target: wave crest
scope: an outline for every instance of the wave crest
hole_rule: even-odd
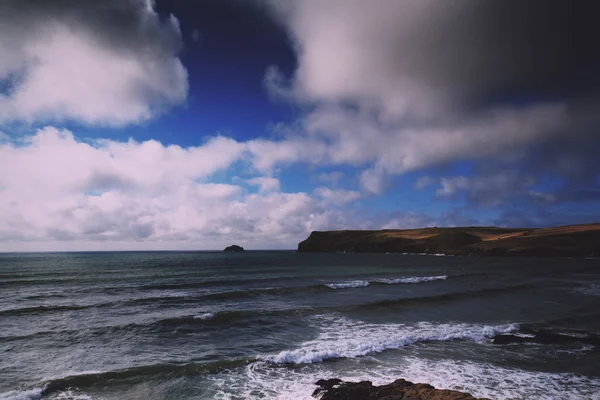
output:
[[[15,390],[3,393],[0,393],[0,400],[36,400],[41,398],[44,389],[40,388],[38,389],[34,389],[22,391],[17,391]]]
[[[408,284],[428,282],[439,280],[444,280],[448,279],[448,275],[441,275],[439,276],[432,276],[416,277],[412,277],[392,279],[381,279],[375,280],[375,282],[389,284]]]
[[[215,315],[215,314],[208,312],[206,312],[195,316],[194,318],[197,319],[204,320],[208,320],[212,319]]]
[[[326,286],[332,289],[356,288],[369,286],[370,283],[367,281],[363,281],[357,280],[355,281],[351,281],[325,284],[325,287]]]
[[[415,325],[393,324],[370,324],[358,321],[353,321],[343,318],[322,318],[321,333],[316,339],[305,342],[297,349],[282,351],[278,354],[262,356],[261,360],[283,364],[301,364],[321,362],[327,359],[342,358],[353,358],[381,352],[388,349],[396,349],[419,342],[436,341],[466,340],[479,342],[489,339],[498,334],[513,332],[519,329],[518,324],[510,324],[493,326],[466,324],[434,324],[426,322],[422,322]]]
[[[408,277],[402,278],[382,278],[370,280],[358,280],[338,282],[325,284],[324,286],[334,289],[359,288],[368,286],[371,284],[411,284],[422,283],[440,280],[444,280],[448,279],[448,275],[441,275],[439,276]]]

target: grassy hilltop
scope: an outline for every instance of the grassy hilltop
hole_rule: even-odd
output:
[[[339,231],[316,231],[298,245],[299,252],[384,252],[468,255],[504,255],[527,256],[572,256],[577,257],[600,256],[600,223],[546,228],[513,228],[479,227],[431,228],[402,230],[354,231],[349,230]]]

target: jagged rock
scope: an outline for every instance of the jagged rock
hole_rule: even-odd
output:
[[[227,247],[223,250],[226,252],[240,252],[245,251],[243,247],[236,245],[232,245]]]
[[[356,383],[350,382],[343,382],[338,379],[330,379],[328,380],[320,380],[315,384],[319,386],[314,392],[312,396],[325,400],[432,400],[486,400],[475,398],[469,394],[451,390],[439,390],[428,384],[415,384],[400,378],[389,385],[373,386],[370,381],[364,381]]]

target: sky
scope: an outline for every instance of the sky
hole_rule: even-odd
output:
[[[0,5],[0,251],[191,250],[220,249],[235,243],[250,249],[293,249],[314,230],[385,229],[478,225],[516,227],[539,227],[600,221],[600,27],[596,24],[593,1],[513,0],[143,0],[1,0]]]

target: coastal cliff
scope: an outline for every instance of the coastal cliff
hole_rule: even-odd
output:
[[[554,256],[571,257],[600,257],[600,223],[596,224],[576,225],[548,228],[506,228],[484,227],[429,228],[406,230],[353,231],[316,231],[298,245],[298,252],[333,252],[378,253],[382,252],[460,255]]]

